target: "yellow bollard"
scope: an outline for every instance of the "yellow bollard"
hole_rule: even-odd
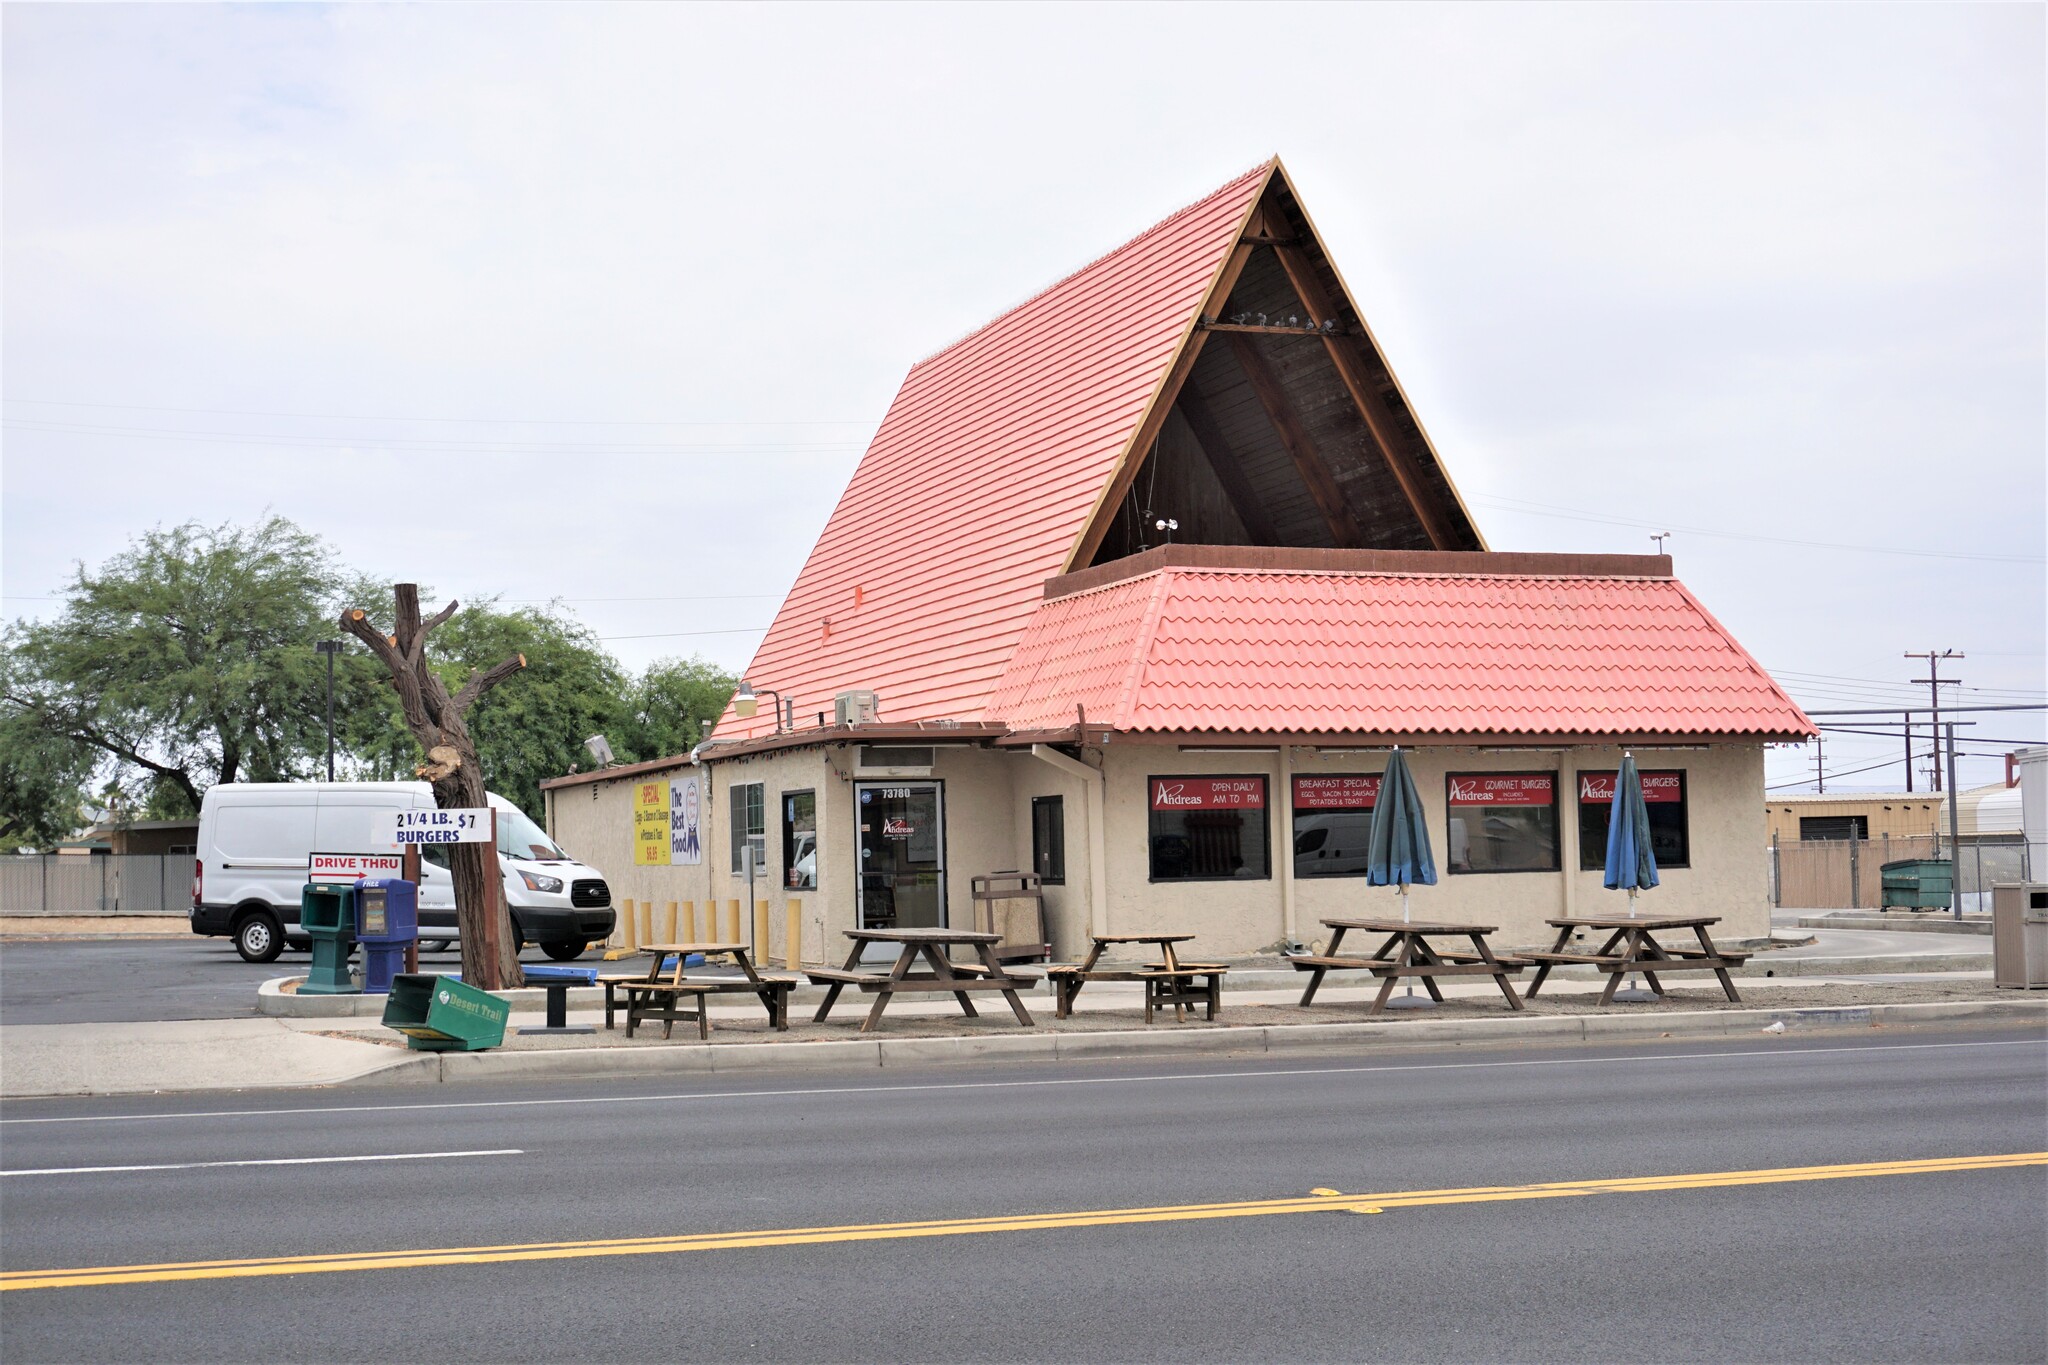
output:
[[[753,920],[753,958],[758,962],[768,957],[771,948],[770,937],[770,903],[766,900],[757,900],[754,907]]]
[[[733,899],[728,902],[728,930],[725,942],[740,942],[740,926],[741,904],[739,900]]]
[[[618,916],[619,931],[623,937],[622,947],[606,949],[605,960],[611,960],[636,955],[638,951],[638,941],[636,935],[636,922],[635,902],[628,897],[622,901],[621,910]]]
[[[801,944],[801,903],[792,897],[786,904],[786,933],[783,966],[794,971],[802,966]]]
[[[667,903],[664,925],[664,937],[666,942],[678,942],[676,935],[678,920],[678,902],[671,901]]]
[[[695,929],[695,901],[682,902],[681,913],[678,925],[683,941],[696,942]]]

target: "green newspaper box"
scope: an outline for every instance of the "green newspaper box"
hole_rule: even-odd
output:
[[[415,1050],[482,1050],[502,1045],[510,1009],[510,1002],[454,978],[436,975],[399,973],[393,977],[382,1020],[385,1026],[408,1035],[408,1045]]]

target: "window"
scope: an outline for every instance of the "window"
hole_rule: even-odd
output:
[[[1292,781],[1292,835],[1295,876],[1301,878],[1363,875],[1366,871],[1372,812],[1382,779],[1379,774],[1295,776]]]
[[[1689,849],[1684,774],[1679,771],[1641,771],[1640,776],[1651,833],[1652,852],[1659,869],[1689,866]],[[1601,772],[1581,772],[1578,779],[1580,865],[1583,870],[1604,869],[1616,775],[1614,771]]]
[[[1452,874],[1559,870],[1560,865],[1555,773],[1481,773],[1448,775],[1447,868]]]
[[[496,815],[497,850],[503,855],[539,861],[566,861],[567,856],[530,817],[518,810],[501,808]]]
[[[859,748],[860,767],[867,769],[930,769],[934,763],[934,749],[929,746],[884,746],[864,745]]]
[[[1064,883],[1064,827],[1063,798],[1059,796],[1045,796],[1032,799],[1032,834],[1033,870],[1043,884],[1059,885]]]
[[[746,849],[752,847],[757,877],[761,873],[765,860],[765,801],[763,784],[759,783],[733,784],[729,790],[731,818],[730,850],[732,876],[743,879],[746,875]]]
[[[815,890],[817,885],[817,829],[815,792],[807,791],[783,792],[782,847],[785,888],[792,890]]]
[[[1802,841],[1836,840],[1868,840],[1868,815],[1863,815],[1840,816],[1799,817],[1800,837]]]
[[[1152,881],[1242,879],[1265,879],[1271,876],[1266,809],[1266,779],[1261,776],[1198,777],[1150,777],[1149,782],[1149,846]]]

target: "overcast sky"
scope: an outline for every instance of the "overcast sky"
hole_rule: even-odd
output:
[[[355,567],[459,595],[565,601],[628,666],[688,653],[743,667],[910,364],[1277,151],[1494,549],[1644,551],[1666,529],[1681,577],[1805,705],[1828,709],[1924,698],[1906,650],[1958,648],[1966,704],[2041,699],[2044,682],[2044,9],[2038,5],[1356,6],[160,6],[7,4],[4,13],[4,589],[8,616],[44,614],[76,561],[97,563],[149,525],[287,515],[328,538]],[[1826,745],[1833,786],[1897,786],[1896,744],[1845,737]],[[1991,742],[2041,738],[2039,714],[1983,714],[1976,733]],[[1812,777],[1810,750],[1773,754],[1772,783]],[[1966,784],[1998,774],[1987,757],[1966,764]]]

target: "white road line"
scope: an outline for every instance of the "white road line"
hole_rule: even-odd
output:
[[[183,1170],[228,1167],[256,1167],[419,1160],[516,1155],[524,1153],[524,1149],[491,1149],[486,1150],[415,1153],[391,1153],[343,1156],[232,1160],[180,1163],[25,1169],[0,1171],[1,1177],[95,1174]]]
[[[1073,1086],[1195,1082],[1230,1079],[1280,1079],[1299,1076],[1375,1074],[1456,1070],[1597,1065],[1761,1057],[1780,1059],[1832,1054],[2000,1047],[2039,1047],[2048,1039],[2013,1039],[1975,1042],[1915,1044],[1876,1044],[1842,1047],[1779,1047],[1738,1051],[1443,1063],[1389,1064],[1314,1068],[1271,1067],[1263,1070],[1127,1076],[1046,1078],[976,1082],[942,1082],[642,1095],[608,1095],[508,1100],[447,1101],[376,1105],[345,1105],[166,1113],[0,1118],[0,1125],[160,1121],[215,1118],[453,1110],[584,1105],[718,1101],[755,1098],[806,1097]]]

